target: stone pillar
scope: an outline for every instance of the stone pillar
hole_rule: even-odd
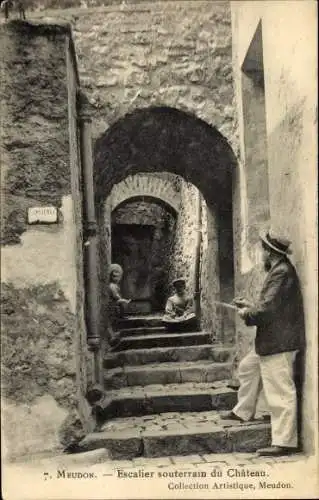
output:
[[[219,252],[218,229],[219,225],[218,216],[218,208],[213,205],[206,206],[205,222],[203,226],[202,257],[201,278],[201,299],[202,329],[212,332],[212,335],[215,340],[222,341],[222,333],[220,308],[217,307],[215,301],[220,301],[220,282],[219,259]]]
[[[96,383],[100,382],[100,366],[98,353],[100,348],[100,332],[99,323],[100,315],[98,285],[98,264],[97,260],[98,252],[98,243],[97,226],[95,212],[93,181],[93,161],[92,150],[91,127],[91,118],[87,110],[85,103],[85,99],[82,94],[79,94],[79,125],[80,147],[82,169],[83,191],[84,231],[84,242],[85,282],[87,337],[88,348],[95,353],[94,374]]]

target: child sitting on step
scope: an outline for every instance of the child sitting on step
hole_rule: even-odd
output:
[[[109,343],[113,348],[119,343],[120,337],[119,333],[116,332],[118,324],[118,320],[123,317],[125,313],[126,307],[131,301],[122,297],[120,287],[120,283],[122,279],[123,275],[123,270],[121,266],[117,264],[111,264],[110,269],[109,296],[109,306],[108,310],[109,314],[110,330],[111,331]]]
[[[186,291],[186,280],[183,278],[176,278],[172,284],[176,292],[172,296],[168,298],[165,309],[165,313],[162,320],[164,325],[168,331],[185,331],[196,330],[197,323],[194,311],[194,303],[193,298],[188,295]]]

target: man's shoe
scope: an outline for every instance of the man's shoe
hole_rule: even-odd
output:
[[[295,453],[299,450],[296,448],[289,447],[275,446],[271,446],[269,447],[257,450],[256,452],[258,456],[268,456],[272,457],[289,455],[290,454]]]
[[[240,390],[239,389],[240,385],[239,381],[238,381],[234,379],[230,380],[227,384],[227,388],[230,388],[236,391]]]
[[[271,415],[269,414],[265,414],[263,415],[262,416],[262,420],[265,422],[271,422]]]
[[[234,420],[242,422],[244,422],[245,421],[231,411],[227,412],[225,412],[220,415],[220,418],[223,420]]]
[[[271,422],[271,418],[270,414],[261,414],[263,415],[258,415],[254,417],[254,420],[257,422],[269,423]]]

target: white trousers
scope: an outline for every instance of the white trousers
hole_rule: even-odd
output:
[[[292,352],[286,352],[273,355],[263,356],[258,356],[254,350],[249,352],[239,365],[238,370],[238,378],[240,383],[240,387],[238,393],[238,402],[232,411],[243,420],[247,421],[254,417],[258,398],[262,388],[263,388],[266,401],[269,407],[271,418],[272,446],[297,447],[297,404],[296,389],[293,378],[293,367],[296,351]]]

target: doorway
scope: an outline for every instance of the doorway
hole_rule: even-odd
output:
[[[152,309],[152,293],[151,280],[152,250],[155,228],[150,225],[128,224],[115,224],[112,228],[112,261],[120,264],[124,271],[122,285],[121,283],[123,297],[132,299],[130,306],[130,313],[138,312],[143,313],[150,313]]]
[[[111,223],[112,262],[117,263],[123,268],[123,279],[121,285],[121,290],[124,297],[131,299],[127,313],[132,314],[146,314],[163,312],[168,294],[168,290],[170,267],[175,239],[176,214],[162,203],[155,199],[136,198],[125,201],[112,212]]]

